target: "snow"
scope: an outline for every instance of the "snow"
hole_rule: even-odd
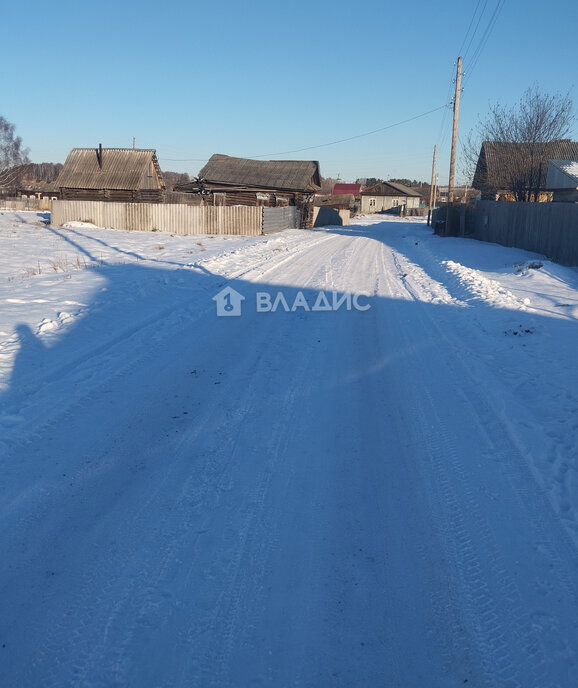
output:
[[[21,687],[361,686],[449,688],[462,685],[530,688],[578,686],[578,479],[576,463],[578,424],[578,272],[521,250],[456,238],[439,238],[418,218],[354,217],[351,226],[306,231],[292,230],[265,237],[188,237],[109,230],[79,222],[53,229],[43,214],[3,212],[0,225],[0,686]],[[321,292],[354,295],[370,309],[312,310]],[[218,317],[214,297],[229,286],[244,297],[241,317]],[[294,309],[259,312],[259,294],[282,295]]]

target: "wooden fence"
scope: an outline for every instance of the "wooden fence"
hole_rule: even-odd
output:
[[[126,230],[157,231],[180,235],[199,234],[262,235],[262,208],[247,206],[220,207],[208,206],[204,207],[175,204],[124,203],[92,201],[57,201],[52,202],[51,225],[60,226],[68,222],[77,221],[89,222],[101,227]]]
[[[567,266],[578,266],[578,203],[535,203],[479,201],[473,206],[458,205],[452,206],[444,206],[434,211],[432,222],[435,232],[443,236],[467,236],[479,240],[523,249],[541,254],[554,261]],[[446,218],[449,210],[449,223],[446,224]]]
[[[570,203],[524,203],[481,201],[476,204],[473,215],[473,235],[476,239],[524,249],[541,254],[556,262],[570,266],[578,266],[578,204]]]
[[[0,210],[19,210],[42,211],[50,211],[51,207],[51,199],[47,197],[39,198],[33,196],[26,198],[0,198]]]

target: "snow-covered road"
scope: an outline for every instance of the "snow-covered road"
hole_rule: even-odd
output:
[[[22,214],[1,217],[0,416],[0,688],[187,688],[260,686],[430,688],[478,687],[569,688],[578,684],[578,359],[578,273],[524,252],[462,239],[439,239],[421,222],[362,218],[349,227],[232,240],[117,232],[79,225],[58,231]],[[213,297],[228,285],[244,297],[241,317],[218,317]],[[265,292],[273,303],[279,291],[292,310],[258,311]],[[312,309],[322,294],[343,301],[338,311]],[[364,309],[347,308],[347,298],[355,296]]]

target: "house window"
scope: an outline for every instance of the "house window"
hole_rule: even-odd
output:
[[[376,199],[372,198],[371,200],[370,198],[369,205],[370,207],[374,207],[376,204]]]
[[[397,207],[399,204],[399,200],[397,199],[393,199],[392,202],[392,207]]]

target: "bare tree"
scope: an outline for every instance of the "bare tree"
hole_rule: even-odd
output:
[[[321,188],[319,193],[329,195],[331,194],[334,186],[339,181],[337,178],[325,177],[321,177]]]
[[[181,184],[185,184],[190,183],[191,179],[188,173],[180,173],[168,171],[163,171],[163,177],[167,190],[173,190],[175,186]]]
[[[480,120],[474,130],[467,136],[463,145],[464,172],[478,187],[490,191],[507,190],[519,201],[538,200],[538,195],[547,171],[547,161],[556,148],[555,144],[569,135],[573,119],[573,104],[569,94],[543,94],[537,86],[532,86],[525,92],[517,105],[508,107],[497,104],[492,106],[485,120]]]
[[[10,182],[10,168],[15,166],[24,164],[29,162],[28,150],[23,148],[21,138],[14,135],[15,126],[7,121],[4,117],[0,116],[0,187]]]

